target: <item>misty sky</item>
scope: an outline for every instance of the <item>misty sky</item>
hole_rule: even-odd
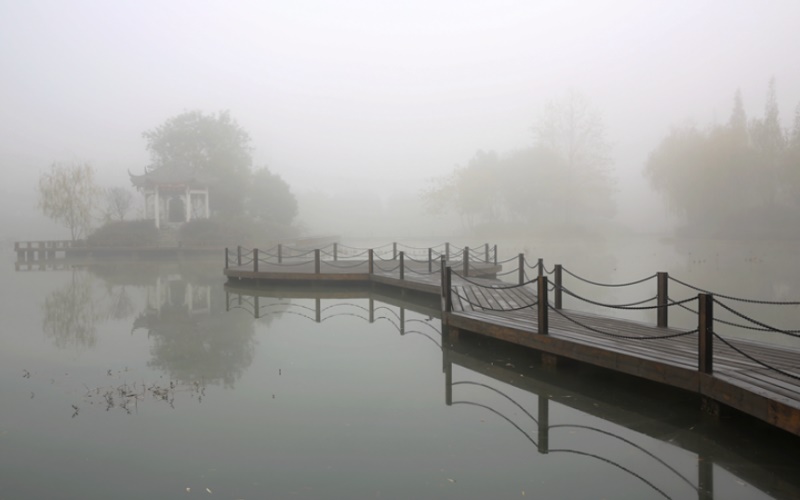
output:
[[[295,191],[351,189],[359,178],[367,188],[389,179],[392,189],[414,190],[425,180],[467,162],[477,149],[511,150],[532,144],[532,128],[545,102],[572,88],[587,96],[604,117],[618,175],[622,210],[649,196],[640,172],[648,154],[672,126],[692,120],[701,125],[728,120],[735,89],[741,88],[749,117],[761,116],[768,80],[775,76],[783,122],[787,127],[800,99],[800,1],[610,1],[596,2],[540,1],[303,1],[264,2],[208,1],[0,1],[0,160],[6,181],[0,191],[3,226],[17,207],[34,212],[36,178],[55,160],[89,160],[96,166],[101,184],[129,186],[127,171],[140,172],[149,161],[141,133],[186,110],[228,111],[253,138],[255,166],[267,165],[286,179]]]

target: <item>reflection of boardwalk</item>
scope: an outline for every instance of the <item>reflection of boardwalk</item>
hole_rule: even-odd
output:
[[[361,254],[341,259],[335,246],[332,253],[319,249],[289,257],[279,248],[277,253],[238,250],[233,264],[227,251],[225,273],[231,282],[242,284],[339,282],[378,283],[404,290],[414,290],[442,297],[442,319],[453,339],[462,331],[471,332],[539,350],[550,362],[562,358],[577,360],[704,395],[709,409],[714,412],[722,410],[719,403],[735,408],[800,436],[800,350],[749,340],[740,340],[718,333],[729,327],[756,330],[799,337],[800,332],[777,329],[738,312],[725,303],[744,299],[722,296],[722,300],[705,291],[660,273],[626,284],[603,284],[586,280],[558,266],[551,270],[545,269],[541,261],[534,265],[527,264],[523,256],[501,262],[487,250],[476,260],[467,248],[445,256],[428,249],[426,258],[412,259],[394,246],[389,258],[369,249],[366,261]],[[655,282],[655,296],[626,304],[608,304],[579,296],[562,283],[562,272],[593,286],[628,287]],[[622,310],[652,311],[656,321],[652,324],[564,309],[561,304],[564,296],[588,303],[595,307]],[[696,329],[682,330],[667,327],[669,310],[679,308],[696,316]],[[669,280],[690,289],[688,297],[674,300],[666,293]],[[724,313],[734,320],[714,319],[714,303]],[[494,277],[517,275],[516,284],[505,283]],[[503,272],[503,265],[517,260],[516,268]],[[798,304],[755,301],[760,304],[787,305]],[[539,275],[528,280],[528,270]]]

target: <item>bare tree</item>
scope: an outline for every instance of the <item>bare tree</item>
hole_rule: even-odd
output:
[[[40,176],[38,186],[39,198],[38,207],[46,216],[68,228],[73,241],[85,236],[91,227],[93,214],[100,191],[94,180],[94,168],[88,163],[65,163],[55,162],[51,166],[49,171],[44,173]]]
[[[105,190],[106,204],[105,219],[109,221],[119,220],[120,221],[124,220],[126,216],[132,207],[133,203],[133,194],[128,190],[121,187],[113,187]]]

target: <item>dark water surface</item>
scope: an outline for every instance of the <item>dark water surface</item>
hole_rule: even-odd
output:
[[[718,421],[700,414],[696,397],[579,366],[542,367],[535,355],[469,337],[443,349],[436,304],[378,289],[291,289],[264,291],[257,299],[249,292],[226,294],[220,263],[117,263],[55,271],[13,272],[13,256],[8,254],[4,268],[0,362],[0,499],[319,498],[698,498],[800,498],[798,440],[748,420]]]

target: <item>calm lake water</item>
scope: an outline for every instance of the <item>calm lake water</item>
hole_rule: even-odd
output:
[[[262,290],[257,300],[252,291],[226,289],[220,263],[113,263],[45,271],[13,272],[14,254],[4,254],[0,376],[0,499],[313,498],[698,498],[800,498],[798,440],[750,420],[718,421],[700,414],[696,397],[582,366],[542,367],[533,354],[470,338],[442,347],[436,301],[367,288]],[[512,243],[501,257],[525,250],[599,281],[623,281],[661,270],[682,273],[696,284],[742,295],[798,298],[798,269],[789,255],[738,249],[687,256],[679,245],[623,246],[566,242],[559,248]],[[634,292],[601,291],[603,299],[624,300]],[[795,311],[771,316],[783,325],[792,323]],[[593,260],[577,260],[590,249]],[[752,275],[771,276],[753,283]]]

